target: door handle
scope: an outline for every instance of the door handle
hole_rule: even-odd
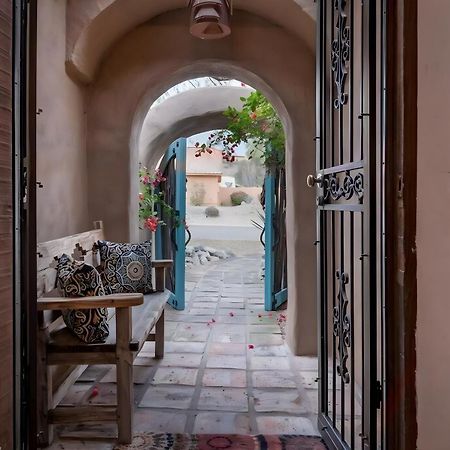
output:
[[[323,180],[322,174],[318,174],[316,178],[314,175],[308,175],[306,181],[307,186],[311,188],[316,184],[320,186],[322,186]]]

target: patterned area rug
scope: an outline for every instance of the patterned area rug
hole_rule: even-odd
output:
[[[239,435],[204,435],[170,434],[140,433],[135,436],[131,445],[116,446],[114,450],[129,450],[133,449],[148,450],[243,450],[326,450],[325,446],[320,438],[315,437],[292,435],[259,435],[255,436]]]

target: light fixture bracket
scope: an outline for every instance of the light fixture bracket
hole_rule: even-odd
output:
[[[232,5],[231,0],[189,0],[190,14],[190,33],[194,36],[204,40],[221,39],[231,34],[230,19],[232,12]]]

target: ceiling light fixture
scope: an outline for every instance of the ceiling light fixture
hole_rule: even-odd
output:
[[[190,0],[189,4],[191,12],[190,25],[190,33],[194,36],[206,40],[219,39],[231,35],[230,19],[232,12],[231,0]]]

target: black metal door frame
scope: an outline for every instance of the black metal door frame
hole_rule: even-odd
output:
[[[383,245],[381,223],[376,214],[381,211],[382,159],[377,131],[382,113],[381,105],[380,74],[383,53],[380,22],[380,3],[373,0],[358,1],[354,0],[320,0],[318,4],[317,25],[317,145],[316,175],[308,177],[308,184],[317,186],[317,258],[320,342],[319,375],[319,429],[330,448],[340,450],[355,449],[376,450],[382,443],[383,416],[379,411],[382,406],[383,374],[382,355],[382,302],[380,262]]]
[[[15,399],[14,422],[14,449],[33,449],[37,447],[38,436],[37,409],[39,392],[37,388],[36,367],[37,344],[36,275],[36,49],[37,27],[37,0],[14,0],[13,5],[14,41],[13,45],[14,65],[13,89],[14,127],[14,199],[14,297],[15,301],[14,310],[14,395]]]

